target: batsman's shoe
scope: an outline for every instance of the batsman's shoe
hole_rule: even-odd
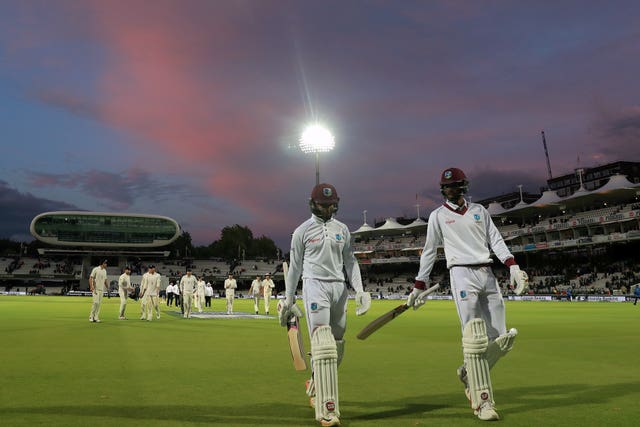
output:
[[[488,421],[499,420],[500,418],[493,405],[489,402],[484,402],[478,409],[474,410],[474,414],[481,420]]]
[[[306,394],[309,396],[309,401],[310,407],[315,409],[315,386],[312,379],[308,379],[305,383]]]
[[[467,375],[466,369],[464,365],[461,365],[457,370],[457,375],[459,379],[463,384],[465,388],[465,394],[468,400],[471,401],[470,393]]]
[[[338,426],[340,425],[340,421],[338,417],[336,416],[331,416],[327,418],[322,418],[320,421],[320,425],[323,426]]]

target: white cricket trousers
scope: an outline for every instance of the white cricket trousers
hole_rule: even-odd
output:
[[[451,292],[454,298],[462,329],[470,319],[479,318],[485,321],[488,337],[491,342],[499,336],[506,333],[505,310],[502,294],[492,270],[490,266],[455,266],[450,269]]]
[[[153,312],[155,308],[156,316],[159,320],[160,316],[159,307],[159,297],[156,295],[149,295],[147,298],[146,305],[146,309],[147,313],[146,316],[147,320],[151,320],[153,317]]]
[[[265,313],[269,313],[270,306],[271,294],[264,296],[264,303]]]
[[[233,312],[234,292],[229,293],[229,291],[227,291],[226,296],[226,304],[227,312],[228,314]]]
[[[334,282],[330,281],[322,281],[314,279],[303,279],[303,297],[308,328],[310,337],[318,326],[329,325],[336,340],[342,340],[346,329],[346,314],[348,293],[347,288],[345,283],[341,281]]]
[[[103,292],[94,290],[92,296],[92,306],[90,314],[90,319],[99,320],[99,315],[101,306],[101,302],[103,297]]]
[[[125,316],[125,312],[127,301],[127,292],[125,291],[119,291],[120,303],[119,317],[123,317]]]
[[[184,311],[183,316],[189,318],[191,315],[192,308],[193,294],[188,292],[184,292],[183,295],[183,307]]]
[[[258,295],[253,295],[254,307],[255,314],[259,312],[259,306],[260,296]]]

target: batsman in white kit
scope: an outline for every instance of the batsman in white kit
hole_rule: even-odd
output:
[[[338,369],[344,353],[344,335],[346,327],[346,313],[348,292],[344,273],[356,292],[356,314],[361,315],[367,312],[371,304],[370,294],[364,292],[359,267],[352,250],[350,233],[346,225],[333,218],[338,209],[339,198],[335,188],[329,184],[324,183],[314,186],[309,203],[312,215],[293,232],[290,255],[290,265],[286,279],[286,299],[278,305],[279,320],[282,326],[287,326],[287,321],[293,316],[301,317],[302,313],[295,303],[295,293],[300,276],[303,281],[302,293],[307,323],[311,341],[312,375],[305,388],[315,411],[315,418],[323,427],[340,425],[340,414],[338,390]]]
[[[490,251],[492,250],[498,259],[510,269],[510,282],[516,294],[521,294],[528,286],[528,275],[519,268],[488,212],[482,205],[468,202],[464,197],[468,190],[468,180],[463,171],[457,168],[448,168],[442,172],[440,182],[441,193],[445,198],[443,205],[435,209],[429,216],[426,240],[421,257],[419,271],[407,304],[416,309],[425,303],[424,292],[436,259],[438,246],[444,246],[445,257],[450,276],[451,290],[456,306],[462,329],[463,365],[458,368],[457,375],[464,386],[466,395],[476,416],[482,420],[498,420],[499,416],[495,409],[490,371],[497,361],[511,350],[518,331],[513,328],[507,331],[505,320],[505,308],[501,291],[491,268],[492,261]]]

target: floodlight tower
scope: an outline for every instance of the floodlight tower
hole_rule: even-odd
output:
[[[300,138],[299,145],[301,149],[304,153],[315,153],[316,171],[316,185],[320,183],[319,176],[319,154],[322,152],[329,152],[335,147],[335,140],[330,131],[321,125],[317,124],[314,124],[307,127]]]

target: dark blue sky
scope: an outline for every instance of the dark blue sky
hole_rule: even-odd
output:
[[[353,229],[361,226],[363,209],[369,219],[415,214],[416,194],[424,217],[440,200],[437,184],[440,171],[453,165],[465,170],[471,181],[471,195],[475,200],[516,190],[537,191],[548,175],[539,131],[545,129],[554,176],[615,160],[640,161],[640,4],[636,1],[401,1],[117,1],[43,1],[0,1],[0,125],[3,131],[0,164],[0,237],[26,238],[31,217],[44,210],[76,208],[90,210],[162,214],[176,218],[200,245],[216,240],[222,227],[236,223],[250,227],[257,236],[268,235],[287,251],[291,231],[309,215],[306,201],[316,178],[313,157],[300,152],[296,143],[307,122],[322,121],[335,135],[337,148],[321,157],[320,179],[335,184],[342,199],[338,217]]]

